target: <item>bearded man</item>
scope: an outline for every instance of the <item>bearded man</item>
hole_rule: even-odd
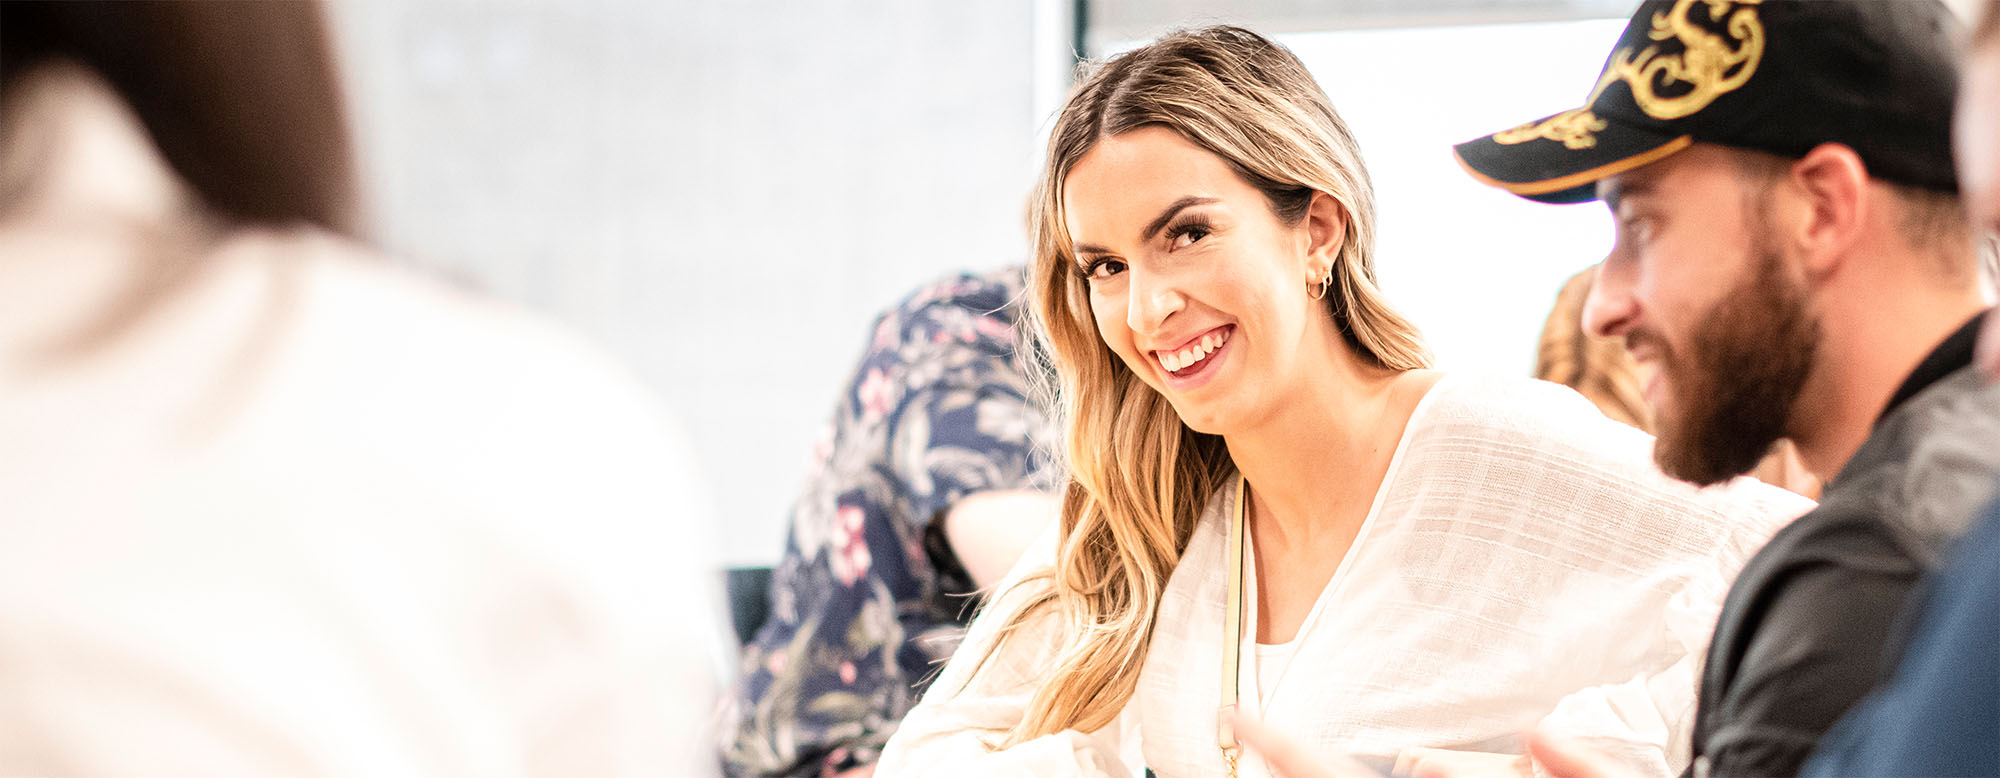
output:
[[[1960,208],[1950,152],[1956,23],[1940,2],[1659,0],[1641,6],[1601,73],[1586,106],[1460,145],[1457,156],[1475,178],[1545,203],[1601,199],[1611,210],[1617,237],[1583,314],[1587,330],[1624,339],[1637,360],[1656,369],[1644,393],[1658,415],[1657,461],[1667,473],[1703,485],[1747,472],[1779,438],[1792,440],[1808,468],[1827,483],[1821,506],[1779,533],[1742,571],[1724,605],[1699,691],[1690,768],[1694,775],[1795,775],[1821,734],[1879,682],[1903,599],[1992,494],[2000,443],[2000,396],[1970,367],[1974,335],[1990,299],[1980,275],[1971,230]]]

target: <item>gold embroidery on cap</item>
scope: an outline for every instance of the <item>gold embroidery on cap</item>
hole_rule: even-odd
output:
[[[1607,128],[1606,122],[1598,118],[1587,107],[1567,111],[1542,121],[1529,123],[1516,128],[1494,134],[1493,141],[1503,145],[1513,145],[1539,139],[1545,139],[1562,142],[1569,149],[1578,150],[1596,146],[1595,132]]]
[[[1655,41],[1677,40],[1685,50],[1678,54],[1662,55],[1656,43],[1633,58],[1629,48],[1615,54],[1609,68],[1630,86],[1635,101],[1647,115],[1663,120],[1678,119],[1700,111],[1720,96],[1740,87],[1750,79],[1761,60],[1765,42],[1764,30],[1753,7],[1761,0],[1678,0],[1671,11],[1654,15],[1649,36]],[[1729,38],[1711,33],[1688,18],[1695,2],[1706,3],[1710,22],[1720,22],[1729,17],[1724,28]],[[1679,83],[1690,85],[1684,93],[1663,97],[1657,89]]]
[[[1631,46],[1616,51],[1586,100],[1585,106],[1493,135],[1493,140],[1500,145],[1514,145],[1538,139],[1556,140],[1572,151],[1595,147],[1595,133],[1608,126],[1589,109],[1607,86],[1622,81],[1627,83],[1638,106],[1649,116],[1666,121],[1691,115],[1747,82],[1761,61],[1765,40],[1764,31],[1753,7],[1762,0],[1677,0],[1671,10],[1653,15],[1648,36],[1657,41],[1676,40],[1684,50],[1676,54],[1661,54],[1659,44],[1649,46],[1635,58]],[[1688,18],[1697,2],[1706,4],[1710,22],[1721,22],[1726,15],[1728,38],[1708,32]],[[1689,85],[1684,93],[1663,96],[1659,89],[1682,83]],[[1730,41],[1742,44],[1732,48]]]

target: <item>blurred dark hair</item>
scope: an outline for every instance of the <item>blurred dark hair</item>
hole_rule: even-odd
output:
[[[9,95],[26,73],[45,63],[68,60],[97,72],[131,106],[168,162],[210,208],[231,221],[278,225],[307,222],[344,234],[354,235],[356,214],[353,161],[326,17],[320,3],[302,1],[134,0],[103,2],[0,0],[0,96]]]

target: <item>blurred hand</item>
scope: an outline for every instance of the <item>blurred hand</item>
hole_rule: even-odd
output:
[[[959,500],[943,517],[946,539],[976,587],[985,590],[998,584],[1017,562],[1019,558],[1060,514],[1061,499],[1056,495],[1024,490],[1000,490],[975,493]]]
[[[1543,772],[1552,778],[1634,778],[1626,767],[1612,759],[1605,753],[1587,745],[1581,741],[1552,734],[1544,730],[1535,730],[1526,737],[1527,751],[1541,767]]]
[[[1414,778],[1534,778],[1534,771],[1528,756],[1520,755],[1424,748],[1409,748],[1401,753],[1392,772],[1397,775],[1408,775]]]
[[[1234,721],[1234,730],[1241,744],[1258,752],[1277,775],[1283,778],[1383,778],[1378,772],[1348,757],[1338,754],[1314,754],[1294,739],[1275,731],[1253,718],[1239,714]]]
[[[1516,755],[1417,748],[1404,750],[1392,773],[1420,778],[1535,778],[1534,765],[1538,762],[1548,778],[1637,778],[1624,765],[1583,742],[1538,730],[1526,735],[1528,755]],[[1295,740],[1273,730],[1252,718],[1240,715],[1234,721],[1235,734],[1243,745],[1257,751],[1282,778],[1383,778],[1378,772],[1342,754],[1315,754]]]
[[[1978,366],[1989,381],[2000,379],[2000,310],[1988,315],[1982,325],[1976,341],[1974,364]]]

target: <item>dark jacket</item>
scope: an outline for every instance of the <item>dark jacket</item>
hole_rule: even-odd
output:
[[[2000,505],[1993,506],[1971,533],[1957,543],[1945,568],[1925,585],[1931,597],[1923,598],[1918,625],[1893,681],[1859,706],[1823,739],[1805,774],[1819,778],[1851,778],[1873,776],[2000,776],[2000,555]]]
[[[1919,580],[1937,567],[1944,551],[1994,493],[1996,471],[2000,471],[2000,387],[1992,387],[1969,365],[1978,317],[1945,340],[1915,371],[1896,394],[1869,437],[1824,491],[1820,506],[1781,531],[1744,567],[1725,601],[1705,665],[1693,735],[1693,776],[1796,776],[1817,740],[1848,710],[1886,677],[1886,663],[1900,652],[1892,645],[1903,603]]]

